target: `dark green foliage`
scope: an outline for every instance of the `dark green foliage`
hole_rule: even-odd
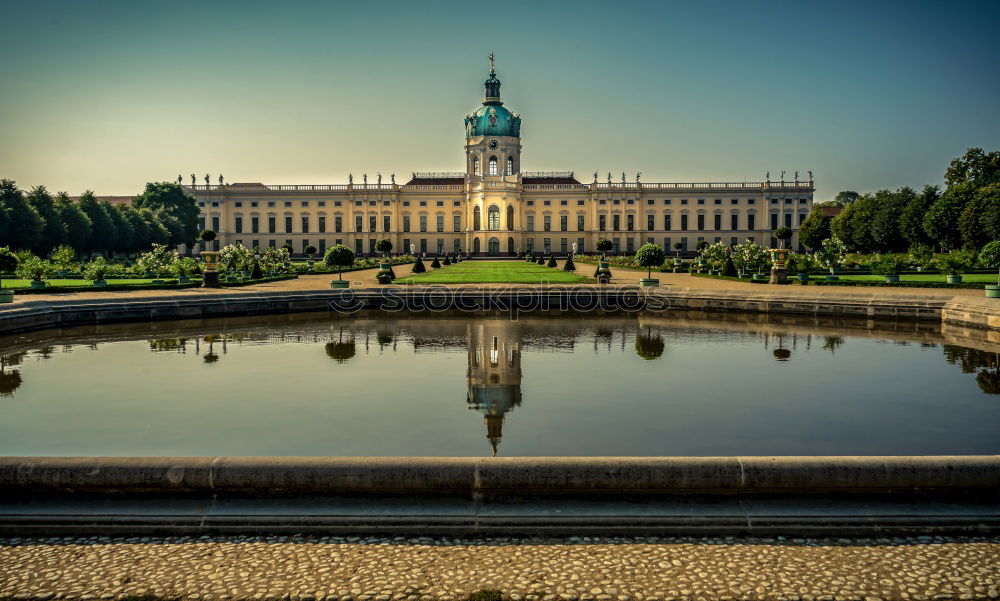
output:
[[[217,236],[216,232],[210,229],[205,229],[200,232],[199,237],[201,240],[207,243],[211,242],[215,240]]]
[[[353,339],[346,341],[330,342],[325,345],[326,354],[338,363],[343,363],[356,355],[356,346]]]
[[[250,278],[254,280],[258,280],[263,278],[263,274],[261,269],[259,260],[254,259],[252,265]]]
[[[799,232],[799,239],[802,244],[811,249],[816,250],[822,246],[822,241],[831,236],[830,224],[831,218],[823,211],[819,209],[814,209],[805,221],[800,225]]]
[[[884,252],[903,252],[909,245],[908,241],[901,235],[900,224],[901,216],[907,205],[917,195],[910,187],[904,187],[894,192],[887,190],[880,190],[876,192],[873,199],[873,217],[870,224],[871,236],[874,244],[873,249]]]
[[[724,276],[733,277],[737,277],[738,275],[737,269],[736,269],[731,257],[727,257],[725,264],[720,273]]]
[[[312,257],[317,251],[318,250],[315,246],[311,245],[307,245],[304,249],[305,253],[310,257]]]
[[[654,267],[660,267],[663,263],[665,259],[665,254],[662,248],[658,245],[652,243],[648,243],[640,247],[636,253],[635,258],[636,264],[647,269],[647,277],[651,277],[651,269]]]
[[[451,265],[452,263],[448,255],[446,255],[443,262],[443,265]]]
[[[665,344],[661,336],[657,335],[652,335],[648,332],[644,334],[641,333],[637,334],[635,342],[635,349],[638,356],[645,360],[654,360],[661,357],[665,349]]]
[[[557,267],[557,262],[553,255],[550,255],[548,260],[546,264],[546,266],[550,268],[554,268]]]
[[[88,252],[103,252],[116,247],[117,243],[117,233],[112,220],[104,207],[96,198],[93,191],[88,190],[82,194],[77,204],[92,222],[92,235],[83,251]],[[166,244],[167,240],[160,242]]]
[[[709,243],[705,240],[698,240],[695,246],[696,249],[699,253],[709,246]],[[780,232],[782,228],[779,228],[778,232]],[[781,239],[776,233],[775,235]],[[792,234],[789,234],[789,238],[790,236]],[[789,228],[784,228],[787,229]]]
[[[602,238],[597,241],[595,248],[600,252],[604,253],[609,251],[613,249],[613,243],[610,239]]]
[[[439,261],[437,256],[435,256],[431,264],[432,269],[433,268],[439,268],[441,267],[441,263]]]
[[[28,250],[37,249],[42,243],[42,234],[44,226],[44,220],[37,210],[27,201],[22,191],[18,189],[14,180],[0,179],[0,240],[15,249],[22,250]]]
[[[959,229],[959,220],[963,211],[974,195],[974,190],[970,183],[962,183],[950,188],[936,201],[931,205],[924,217],[923,226],[926,234],[937,246],[940,250],[945,251],[961,247],[961,233]]]
[[[14,273],[18,266],[18,257],[7,247],[0,247],[0,275],[7,273]],[[0,281],[0,289],[2,289],[2,281]]]
[[[27,201],[38,213],[43,220],[43,227],[41,231],[39,245],[32,250],[38,253],[48,253],[55,247],[66,243],[66,229],[59,210],[53,198],[48,192],[44,186],[35,186],[26,196]]]
[[[909,246],[929,246],[934,243],[927,235],[923,227],[923,219],[931,205],[940,197],[940,189],[936,186],[925,186],[921,193],[912,197],[902,211],[899,224],[900,235],[906,240]]]
[[[193,244],[198,234],[197,226],[199,211],[196,199],[175,182],[152,182],[146,184],[145,190],[133,200],[133,205],[139,209],[150,209],[154,211],[161,211],[175,219],[178,225],[175,234],[177,244]]]
[[[388,254],[393,249],[393,245],[389,239],[381,239],[376,242],[375,247],[376,251],[384,254]]]
[[[426,267],[422,261],[421,257],[418,255],[416,259],[412,269],[412,273],[422,273],[426,272]]]
[[[535,262],[539,265],[544,265],[545,263],[544,256],[540,254],[537,258]]]
[[[126,253],[134,251],[144,250],[148,247],[140,244],[136,238],[134,229],[131,223],[117,206],[103,201],[104,208],[110,218],[117,233],[117,238],[115,247],[111,250],[122,253]]]
[[[845,190],[838,193],[835,198],[834,202],[841,206],[845,206],[859,199],[860,196],[857,192],[849,190]]]
[[[341,244],[337,244],[327,250],[324,259],[325,266],[337,268],[338,272],[338,279],[342,279],[341,269],[352,265],[354,261],[355,255],[351,249]]]
[[[784,247],[784,243],[788,241],[792,237],[793,233],[790,227],[783,226],[776,229],[773,236],[782,242],[782,247]],[[699,251],[703,249],[699,249]]]
[[[982,148],[969,148],[963,156],[952,160],[945,174],[945,180],[949,188],[966,183],[970,184],[975,188],[995,183],[1000,183],[1000,152],[995,151],[985,154]]]
[[[576,268],[573,259],[572,255],[568,255],[564,264],[563,269],[564,271],[568,271],[575,272]]]

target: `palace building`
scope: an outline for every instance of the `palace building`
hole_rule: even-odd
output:
[[[522,170],[522,117],[504,105],[492,60],[482,105],[464,117],[466,162],[463,172],[415,173],[404,183],[365,175],[360,182],[351,177],[346,184],[302,185],[270,185],[259,183],[211,184],[206,174],[204,184],[185,185],[201,206],[202,227],[217,231],[216,247],[237,243],[249,246],[292,246],[298,254],[311,244],[322,251],[335,244],[345,244],[359,254],[374,254],[376,240],[388,238],[396,252],[446,253],[462,250],[478,256],[510,255],[522,251],[568,253],[576,243],[577,252],[594,252],[597,239],[611,239],[617,252],[634,253],[643,243],[654,242],[671,251],[678,242],[684,251],[693,250],[699,240],[732,244],[749,239],[763,245],[774,245],[773,231],[784,225],[793,229],[792,247],[798,247],[797,230],[812,208],[814,187],[811,174],[801,182],[797,172],[792,181],[731,182],[691,183],[647,183],[623,174],[602,178],[596,171],[586,184],[571,172],[535,172]]]

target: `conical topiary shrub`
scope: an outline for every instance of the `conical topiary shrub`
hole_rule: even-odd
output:
[[[426,267],[418,255],[412,269],[412,273],[422,273],[426,272]]]
[[[545,264],[544,257],[541,255],[540,254],[537,258],[536,263],[539,265],[543,265]]]
[[[443,262],[443,265],[450,265],[452,264],[450,259],[449,256],[446,255]]]
[[[557,267],[557,262],[553,255],[550,255],[548,262],[547,261],[546,266],[550,268],[554,268]]]
[[[572,258],[572,255],[568,255],[565,264],[564,262],[563,270],[572,272],[576,270],[576,268]]]
[[[435,256],[433,262],[432,260],[431,267],[434,268],[440,268],[441,264],[436,256]]]

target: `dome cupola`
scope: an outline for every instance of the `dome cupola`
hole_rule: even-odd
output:
[[[519,137],[520,121],[520,116],[504,107],[500,92],[501,82],[496,76],[492,53],[490,53],[490,73],[488,79],[484,82],[485,94],[481,106],[473,112],[465,116],[466,137],[480,136],[498,136]]]

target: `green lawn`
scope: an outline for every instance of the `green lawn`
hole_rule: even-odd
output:
[[[942,274],[905,274],[900,276],[900,282],[935,282],[946,283],[946,275]],[[997,283],[997,274],[962,274],[962,283]],[[884,282],[885,278],[881,275],[860,275],[838,274],[838,279],[846,281],[875,281]],[[821,279],[824,275],[813,275],[814,278]]]
[[[594,279],[564,271],[560,268],[551,268],[522,261],[467,261],[435,269],[429,267],[430,261],[424,261],[428,272],[398,279],[395,284],[449,284],[472,283],[513,283],[536,284],[543,282],[565,284],[593,282]],[[589,271],[588,266],[583,266],[582,271]]]
[[[92,281],[85,279],[50,279],[46,281],[48,288],[71,287],[86,287],[92,285]],[[129,279],[118,279],[106,278],[107,286],[130,285],[149,285],[154,280],[145,278]],[[3,288],[15,289],[30,288],[30,280],[24,279],[5,279],[0,282]],[[176,277],[162,278],[162,279],[176,281]]]

